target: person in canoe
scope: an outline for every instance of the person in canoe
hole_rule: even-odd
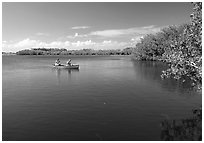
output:
[[[55,66],[60,66],[61,64],[60,65],[60,60],[58,58],[55,62]]]
[[[67,62],[67,65],[71,66],[71,60],[70,58]]]

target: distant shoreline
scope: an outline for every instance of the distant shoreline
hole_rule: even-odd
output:
[[[16,53],[8,52],[10,53],[2,52],[2,56],[7,56],[12,55],[16,55]]]
[[[132,47],[128,47],[124,49],[118,49],[102,50],[87,49],[73,50],[68,50],[64,48],[35,48],[22,50],[15,53],[17,55],[94,55],[92,56],[97,55],[132,55],[134,48]]]
[[[97,56],[128,56],[126,57],[131,56],[133,55],[24,55],[10,54],[2,54],[2,56],[40,56],[38,57],[43,56],[57,56],[55,57],[60,56],[94,56],[92,57]]]

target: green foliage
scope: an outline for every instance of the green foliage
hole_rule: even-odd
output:
[[[191,14],[191,19],[190,23],[177,26],[170,26],[161,30],[161,31],[154,35],[146,35],[141,41],[141,42],[136,45],[134,52],[135,58],[141,60],[160,60],[165,62],[169,64],[169,69],[163,71],[162,78],[169,77],[173,77],[176,79],[180,79],[184,81],[188,78],[192,81],[192,86],[196,86],[199,89],[201,89],[202,81],[202,2],[197,2],[193,3],[194,7],[193,10],[193,14]]]

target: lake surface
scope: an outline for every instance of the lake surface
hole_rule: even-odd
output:
[[[182,85],[172,79],[162,80],[160,77],[161,71],[167,69],[165,64],[157,62],[138,62],[132,61],[130,56],[34,56],[2,56],[2,129],[3,141],[9,140],[54,141],[62,140],[67,141],[83,140],[85,141],[92,140],[121,141],[156,140],[160,140],[161,131],[160,124],[165,118],[172,119],[177,119],[188,118],[192,114],[192,109],[198,107],[202,104],[201,95],[195,92],[190,90],[188,85]],[[71,57],[72,62],[80,65],[80,70],[59,70],[55,69],[50,65],[59,57],[63,64]]]

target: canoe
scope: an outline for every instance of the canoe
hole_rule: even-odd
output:
[[[69,69],[79,69],[79,65],[78,64],[66,65],[54,65],[53,63],[53,67],[56,68]]]

